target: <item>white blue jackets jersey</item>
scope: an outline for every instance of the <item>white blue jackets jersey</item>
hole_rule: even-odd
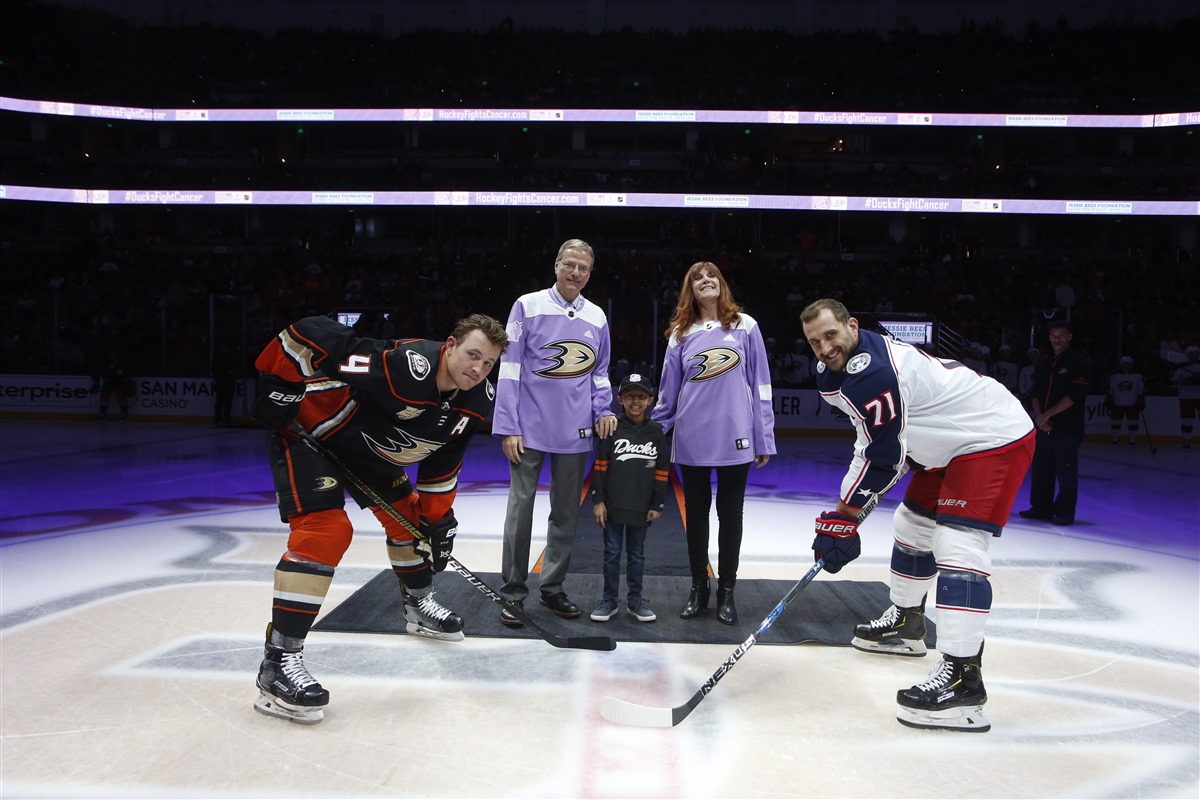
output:
[[[756,455],[775,454],[772,390],[768,360],[760,328],[751,316],[742,313],[734,326],[727,331],[718,323],[700,323],[693,326],[682,339],[675,335],[668,343],[656,404],[650,416],[666,430],[674,429],[672,444],[672,462],[691,466],[723,466],[751,462]]]
[[[857,432],[854,457],[841,485],[841,500],[851,507],[862,508],[873,496],[887,489],[903,475],[908,462],[929,469],[943,468],[955,457],[1002,447],[1023,438],[1033,430],[1032,421],[1019,402],[1003,385],[954,361],[935,358],[914,346],[862,329],[858,348],[849,356],[845,370],[837,373],[818,362],[816,382],[824,400],[848,414]]]
[[[1145,393],[1144,378],[1139,372],[1129,372],[1119,371],[1112,374],[1109,381],[1108,392],[1110,403],[1115,406],[1129,407],[1137,405]]]
[[[611,415],[612,393],[609,377],[610,343],[608,324],[603,310],[580,295],[570,304],[554,287],[521,296],[512,306],[507,325],[509,345],[501,360],[492,433],[497,436],[520,435],[526,448],[552,453],[591,452],[594,423],[602,416]]]

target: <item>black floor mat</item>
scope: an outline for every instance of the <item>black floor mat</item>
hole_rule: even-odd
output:
[[[739,623],[730,626],[719,623],[711,609],[692,620],[681,620],[678,614],[687,598],[690,580],[681,576],[647,576],[643,593],[659,617],[654,623],[639,622],[623,609],[607,623],[592,622],[587,616],[602,596],[602,578],[596,574],[570,575],[564,588],[584,613],[577,620],[563,620],[537,603],[536,580],[524,609],[544,628],[561,636],[608,635],[618,641],[738,644],[747,638],[794,584],[785,580],[740,579],[736,589]],[[811,641],[831,645],[849,645],[855,624],[877,617],[890,603],[885,583],[833,580],[821,574],[792,601],[790,605],[759,641],[764,644],[792,644]],[[370,633],[404,633],[405,625],[398,582],[391,570],[384,570],[340,605],[319,619],[313,630]],[[528,628],[508,628],[499,621],[500,606],[456,573],[448,572],[436,578],[436,599],[463,617],[467,636],[507,638],[537,638]],[[478,577],[494,589],[501,584],[498,573],[477,573]]]
[[[626,612],[623,602],[620,612],[606,623],[593,622],[587,617],[602,597],[603,534],[593,519],[591,500],[585,500],[580,510],[570,572],[563,588],[582,611],[580,619],[564,620],[538,604],[537,573],[529,575],[530,597],[524,608],[543,628],[562,636],[608,635],[618,641],[739,644],[749,636],[795,583],[791,581],[739,578],[735,592],[740,621],[731,627],[718,622],[712,608],[691,620],[680,620],[679,613],[687,599],[690,582],[684,521],[679,509],[680,485],[674,469],[662,517],[649,528],[645,548],[645,571],[643,594],[657,615],[655,623],[641,623]],[[878,617],[891,603],[885,583],[839,580],[822,573],[792,601],[786,611],[758,641],[777,644],[815,642],[831,645],[849,645],[856,624]],[[340,605],[319,619],[313,630],[372,633],[405,633],[405,623],[397,580],[391,570],[384,570]],[[499,619],[500,605],[449,569],[436,579],[437,600],[464,618],[466,636],[509,638],[538,638],[530,629],[505,627]],[[479,572],[475,575],[495,590],[503,584],[499,574]],[[933,623],[929,623],[929,643],[934,642]],[[808,567],[797,569],[797,581]]]

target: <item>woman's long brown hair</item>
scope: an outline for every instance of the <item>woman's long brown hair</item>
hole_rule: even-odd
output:
[[[676,308],[671,317],[669,326],[665,333],[666,338],[670,340],[677,335],[681,341],[687,332],[699,319],[699,309],[695,299],[692,287],[693,281],[701,271],[709,271],[719,279],[720,289],[717,305],[717,317],[724,330],[728,330],[738,322],[742,307],[734,301],[728,283],[719,268],[713,262],[695,262],[688,270],[683,279]]]

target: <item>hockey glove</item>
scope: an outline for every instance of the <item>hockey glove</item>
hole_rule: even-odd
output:
[[[271,431],[277,433],[286,429],[294,419],[297,413],[305,392],[304,383],[289,382],[270,374],[260,374],[258,382],[258,390],[255,400],[250,409],[250,416]]]
[[[420,529],[423,539],[417,539],[414,543],[414,549],[433,568],[434,572],[441,572],[446,568],[453,549],[454,539],[457,532],[457,522],[452,510],[448,515],[436,523],[432,523],[426,518],[420,518]]]
[[[816,535],[812,547],[814,551],[814,560],[823,558],[826,572],[837,573],[844,566],[858,557],[861,553],[861,544],[858,533],[859,521],[853,517],[839,512],[822,512],[815,522]]]

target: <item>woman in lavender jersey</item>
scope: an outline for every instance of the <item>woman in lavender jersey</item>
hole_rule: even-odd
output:
[[[691,619],[708,607],[710,592],[708,559],[710,510],[713,497],[711,480],[714,469],[717,477],[716,507],[718,518],[717,619],[732,626],[737,620],[734,592],[741,548],[743,503],[750,465],[764,466],[775,451],[770,371],[764,340],[756,321],[737,305],[719,268],[711,262],[697,262],[690,267],[682,283],[678,303],[665,336],[668,340],[658,400],[651,417],[672,433],[672,461],[679,465],[684,492],[684,512],[692,586],[680,618]]]

